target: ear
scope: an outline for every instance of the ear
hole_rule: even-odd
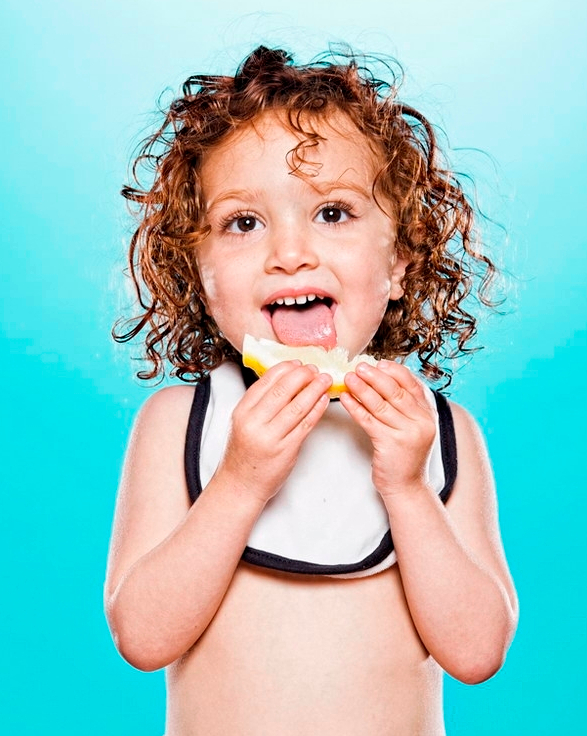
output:
[[[405,258],[402,258],[396,255],[394,263],[391,272],[391,285],[389,299],[392,300],[398,300],[404,295],[403,282],[406,269],[409,264],[409,260]]]

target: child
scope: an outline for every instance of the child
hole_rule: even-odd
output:
[[[146,142],[134,166],[152,164],[155,178],[149,188],[125,188],[124,196],[139,203],[141,217],[129,258],[143,313],[121,339],[130,339],[147,327],[146,352],[153,368],[140,377],[160,376],[167,357],[180,378],[198,384],[167,387],[149,398],[136,420],[122,477],[105,591],[107,615],[119,652],[143,671],[167,667],[167,736],[207,735],[272,736],[428,736],[443,734],[442,669],[465,683],[480,683],[499,670],[516,626],[517,602],[500,541],[491,471],[481,437],[468,413],[425,386],[399,359],[415,353],[427,378],[449,377],[437,362],[452,339],[462,353],[476,326],[463,301],[479,277],[481,297],[494,267],[472,244],[473,212],[454,176],[442,168],[432,128],[422,115],[396,100],[396,88],[376,80],[354,59],[296,67],[287,53],[259,47],[233,77],[199,76],[189,78],[160,130]],[[295,346],[344,347],[351,356],[367,351],[380,361],[373,367],[364,362],[344,377],[347,389],[338,402],[328,400],[331,377],[295,360],[278,363],[257,380],[239,367],[245,333]]]

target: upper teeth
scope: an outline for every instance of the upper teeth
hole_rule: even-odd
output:
[[[285,305],[289,306],[295,304],[304,304],[307,302],[315,300],[317,298],[315,294],[309,294],[296,297],[288,297],[280,298],[276,299],[273,303],[279,305]]]

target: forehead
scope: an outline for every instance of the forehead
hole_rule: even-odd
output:
[[[231,178],[282,175],[293,176],[317,187],[323,181],[359,184],[364,187],[373,183],[378,167],[375,147],[357,127],[348,116],[341,112],[334,112],[327,115],[306,115],[301,118],[300,130],[293,129],[285,113],[278,111],[267,111],[229,134],[222,142],[210,150],[204,158],[201,172],[205,188],[214,187]]]

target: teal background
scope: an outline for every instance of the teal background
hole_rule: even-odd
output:
[[[20,735],[160,736],[164,726],[163,673],[141,674],[122,661],[112,645],[102,610],[104,568],[119,470],[132,417],[151,390],[133,379],[133,349],[112,344],[108,330],[128,300],[121,272],[130,226],[119,191],[132,147],[151,120],[158,95],[196,71],[230,71],[258,42],[291,47],[304,62],[331,40],[345,39],[360,49],[391,53],[403,63],[408,77],[404,95],[445,127],[453,150],[457,166],[478,176],[481,205],[508,230],[489,229],[495,256],[509,274],[507,315],[483,321],[480,336],[488,347],[456,374],[452,397],[472,410],[486,433],[498,483],[503,538],[521,599],[520,627],[504,669],[487,683],[469,688],[446,678],[446,715],[448,736],[576,734],[584,725],[584,696],[586,681],[584,444],[586,337],[585,181],[587,150],[585,3],[568,0],[470,2],[451,0],[334,2],[286,4],[229,0],[214,8],[211,3],[184,0],[4,2],[0,14],[3,42],[0,69],[2,100],[0,183],[2,256],[3,484],[0,536],[3,565],[1,731]]]

